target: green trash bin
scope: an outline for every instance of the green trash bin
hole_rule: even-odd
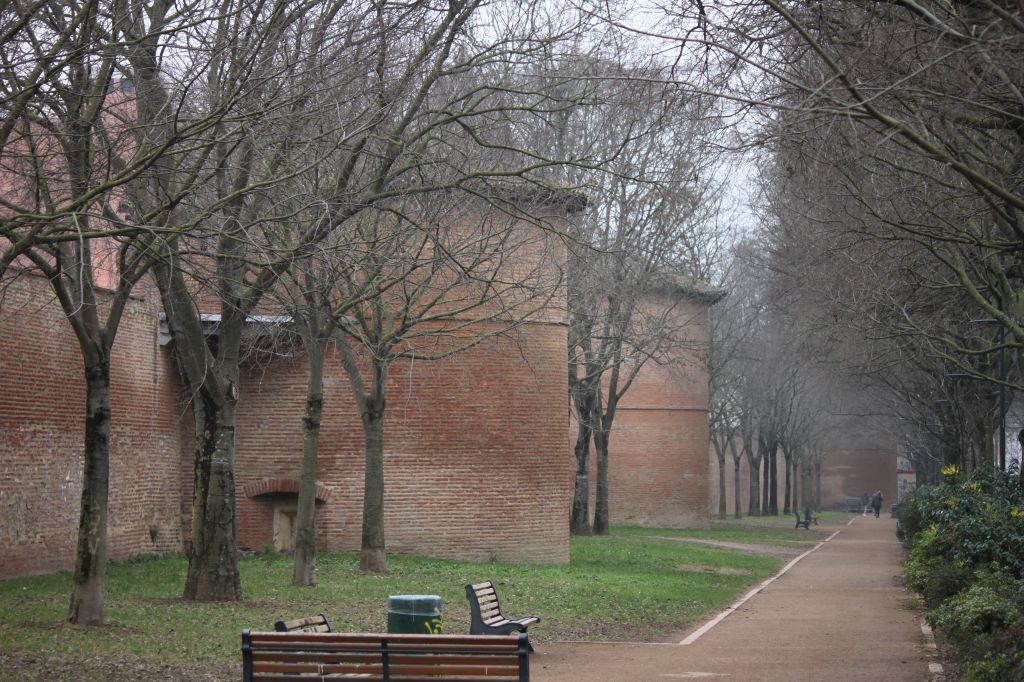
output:
[[[388,597],[388,633],[421,634],[442,634],[442,598],[435,595],[394,595]]]

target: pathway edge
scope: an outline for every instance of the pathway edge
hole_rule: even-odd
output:
[[[837,530],[827,538],[793,559],[788,563],[775,575],[767,579],[685,638],[678,644],[684,646],[691,645],[715,626],[753,597],[775,581],[789,570],[801,560],[814,552],[841,532]]]

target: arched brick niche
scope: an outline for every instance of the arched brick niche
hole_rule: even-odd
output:
[[[276,551],[289,551],[293,549],[299,486],[299,479],[277,477],[279,478],[263,478],[244,485],[241,490],[242,494],[249,502],[248,507],[250,513],[240,515],[240,546],[250,549],[257,549],[271,544]],[[315,499],[318,507],[326,503],[334,490],[318,480],[316,484]]]
[[[283,478],[265,478],[249,483],[243,487],[243,493],[245,497],[250,498],[274,494],[287,494],[298,495],[299,487],[299,481],[295,479]],[[334,490],[321,482],[317,481],[316,486],[315,499],[319,502],[326,503]]]

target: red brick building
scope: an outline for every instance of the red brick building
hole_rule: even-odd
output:
[[[671,307],[678,326],[686,331],[685,344],[667,361],[646,363],[618,407],[609,446],[609,496],[610,518],[613,525],[636,525],[658,527],[700,527],[708,524],[708,381],[705,357],[708,340],[708,308],[725,293],[693,284],[661,293],[651,303]]]
[[[668,356],[646,362],[618,405],[609,441],[609,512],[611,525],[635,525],[653,527],[705,527],[708,523],[708,378],[706,364],[709,308],[726,293],[701,283],[687,281],[654,293],[647,303],[656,315],[668,312],[671,320],[665,326],[679,337],[676,349]],[[590,511],[593,516],[596,494],[596,463],[592,447],[590,461]],[[575,443],[577,426],[574,418],[571,423],[571,443]],[[628,372],[629,359],[624,362],[624,373]]]
[[[532,314],[527,323],[443,361],[395,362],[389,372],[389,397],[385,423],[386,537],[390,551],[462,559],[567,562],[572,465],[567,449],[568,419],[564,291],[559,291],[544,312]],[[0,577],[53,571],[73,566],[81,491],[84,401],[82,362],[75,337],[43,278],[13,270],[0,286],[0,538]],[[109,556],[115,560],[139,553],[181,551],[188,536],[192,489],[193,426],[168,337],[162,333],[158,297],[141,286],[126,315],[114,346],[109,539]],[[240,393],[236,456],[238,545],[244,549],[290,545],[302,444],[301,427],[306,385],[305,357],[300,354],[245,366]],[[360,541],[364,440],[348,381],[335,355],[328,354],[318,476],[317,530],[319,547],[326,550],[358,549]],[[562,248],[556,237],[547,236],[554,250]]]
[[[72,568],[76,545],[83,465],[85,384],[81,357],[76,339],[43,278],[21,274],[4,280],[0,293],[0,547],[0,578]],[[188,436],[174,361],[158,344],[158,304],[155,298],[131,300],[115,343],[112,373],[111,496],[109,514],[109,556],[116,559],[139,553],[181,551],[182,545],[181,457],[183,438]]]
[[[550,322],[527,325],[516,339],[497,338],[443,361],[393,364],[388,377],[389,398],[385,422],[385,535],[389,550],[458,559],[557,562],[568,561],[568,518],[570,501],[571,461],[566,451],[567,383],[564,324]],[[255,549],[271,543],[284,550],[294,513],[302,447],[301,426],[306,391],[305,358],[300,356],[248,373],[241,390],[245,400],[238,419],[237,459],[239,546]],[[346,377],[335,356],[328,354],[318,473],[319,489],[316,522],[319,547],[332,550],[357,550],[360,543],[364,451],[361,425]]]
[[[389,551],[462,559],[565,563],[569,550],[569,517],[574,467],[570,448],[563,294],[526,324],[448,359],[430,362],[398,362],[391,366],[385,433],[385,533]],[[76,542],[82,470],[84,382],[77,341],[43,278],[13,270],[0,287],[0,538],[0,578],[72,568]],[[114,346],[109,555],[115,561],[135,554],[181,552],[189,535],[194,437],[187,396],[181,386],[169,339],[162,333],[158,297],[141,286],[126,314]],[[696,290],[672,292],[695,344],[674,362],[646,367],[621,405],[612,441],[611,504],[613,523],[681,526],[707,522],[707,383],[699,351],[707,337],[707,297]],[[299,354],[246,365],[240,391],[236,459],[238,545],[244,549],[290,546],[301,454],[301,423],[306,387],[305,357]],[[360,544],[364,440],[348,382],[336,357],[328,355],[315,522],[321,550],[355,550]]]

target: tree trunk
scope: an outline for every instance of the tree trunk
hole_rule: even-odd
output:
[[[225,601],[241,599],[241,587],[237,559],[237,545],[235,515],[234,447],[236,402],[232,396],[219,406],[203,388],[193,401],[196,426],[196,445],[191,544],[184,599],[200,601]]]
[[[337,335],[337,347],[341,363],[348,376],[353,395],[360,412],[364,435],[364,480],[360,567],[361,572],[384,573],[388,570],[384,529],[384,488],[385,484],[383,460],[384,440],[384,418],[386,406],[386,387],[390,348],[377,349],[372,355],[372,383],[368,391],[354,353],[347,339],[342,335]]]
[[[315,505],[318,446],[323,406],[324,343],[320,338],[304,337],[309,373],[307,391],[306,409],[303,418],[303,451],[297,505],[292,584],[299,586],[315,586]]]
[[[760,485],[760,456],[756,459],[748,453],[748,463],[750,469],[748,499],[748,516],[760,516],[760,509],[759,504],[761,496]]]
[[[734,519],[741,519],[741,458],[735,456],[733,460],[734,466]]]
[[[769,485],[769,514],[775,516],[779,514],[778,501],[778,482],[777,461],[778,443],[773,443],[768,452],[769,460],[769,472],[770,476]]]
[[[1019,461],[1018,477],[1019,475],[1019,485],[1024,489],[1024,429],[1021,429],[1016,436],[1021,449],[1021,458]]]
[[[715,446],[718,463],[718,510],[717,512],[718,518],[724,520],[727,516],[726,486],[725,475],[725,450],[716,440]]]
[[[575,400],[577,417],[578,429],[574,451],[576,462],[576,472],[570,524],[570,530],[572,535],[592,535],[592,528],[590,523],[589,500],[590,493],[589,486],[590,479],[589,468],[590,443],[592,436],[593,402],[590,391],[580,389],[581,395]]]
[[[817,511],[821,511],[821,462],[817,461],[814,464],[815,489],[814,492],[814,504]]]
[[[975,465],[979,467],[991,468],[996,465],[995,430],[987,417],[982,416],[977,419],[976,424],[978,461]]]
[[[609,485],[608,476],[608,454],[609,432],[602,423],[593,432],[597,468],[595,510],[593,528],[593,535],[608,535],[610,531],[610,506],[608,496]]]
[[[811,468],[810,463],[805,462],[800,467],[801,493],[803,503],[805,507],[816,507],[813,498],[811,483]]]
[[[794,488],[792,492],[793,506],[794,510],[809,506],[809,498],[806,494],[804,487],[805,482],[802,474],[804,467],[802,460],[794,459],[792,467],[793,484]]]
[[[791,481],[791,472],[793,468],[792,455],[788,448],[783,451],[783,455],[785,471],[783,506],[784,506],[783,513],[788,516],[792,511],[795,506],[790,507],[791,499],[795,499],[795,481]]]
[[[191,402],[195,425],[195,458],[190,542],[187,548],[189,563],[184,592],[184,599],[202,601],[241,600],[241,585],[238,567],[235,507],[235,422],[237,401],[241,334],[245,316],[237,306],[232,307],[222,302],[222,317],[219,329],[217,358],[213,356],[191,293],[173,247],[169,257],[153,264],[155,279],[159,288],[179,370],[192,398]]]
[[[807,486],[808,480],[806,466],[802,460],[794,460],[793,465],[793,479],[794,483],[793,498],[793,510],[810,507],[810,498]]]
[[[107,560],[107,531],[109,472],[109,453],[111,425],[110,370],[108,356],[85,369],[86,389],[86,408],[84,465],[74,582],[70,603],[68,621],[78,624],[102,624],[104,617],[104,589]]]
[[[383,408],[371,400],[367,400],[367,408],[362,414],[365,448],[365,469],[362,532],[360,560],[360,570],[364,572],[385,573],[388,569],[386,557],[384,531],[384,482],[383,449],[384,439]]]
[[[766,449],[761,457],[762,461],[762,479],[761,502],[761,514],[766,517],[770,512],[769,498],[770,478],[769,468],[770,466],[770,458]]]

